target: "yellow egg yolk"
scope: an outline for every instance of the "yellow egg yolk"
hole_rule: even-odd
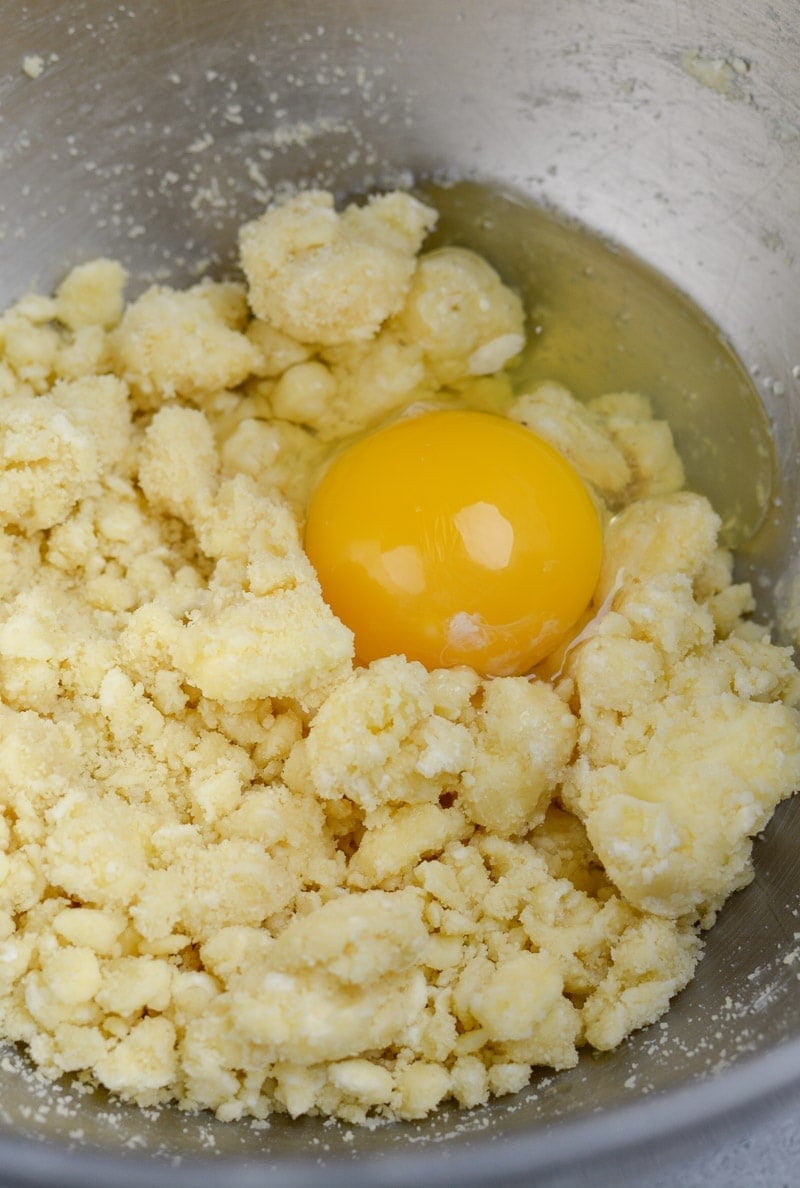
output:
[[[410,415],[358,441],[335,458],[318,484],[308,508],[305,547],[332,610],[354,633],[357,660],[362,664],[397,652],[430,668],[467,664],[482,675],[523,675],[560,643],[587,609],[600,572],[602,537],[598,513],[580,477],[557,450],[522,426],[501,416],[481,412],[453,410]]]

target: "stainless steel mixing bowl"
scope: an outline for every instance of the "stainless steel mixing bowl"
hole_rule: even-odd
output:
[[[0,304],[37,285],[44,291],[75,262],[103,253],[123,258],[138,278],[168,275],[179,283],[230,261],[236,223],[258,211],[280,180],[329,184],[343,193],[440,174],[486,180],[560,209],[640,256],[672,280],[722,327],[752,373],[774,432],[777,474],[768,519],[743,552],[743,568],[755,577],[764,614],[773,615],[794,572],[798,502],[797,454],[800,410],[800,11],[795,0],[495,0],[272,0],[72,1],[0,2]],[[451,1109],[426,1122],[354,1132],[343,1126],[277,1118],[264,1130],[166,1111],[148,1116],[72,1087],[38,1084],[8,1060],[0,1070],[0,1175],[19,1184],[313,1184],[507,1182],[702,1123],[733,1107],[753,1107],[800,1075],[800,983],[790,957],[800,904],[800,803],[785,804],[757,848],[757,880],[729,904],[712,934],[696,980],[675,1004],[666,1023],[642,1032],[612,1055],[586,1059],[572,1072],[535,1079],[529,1092],[462,1116]],[[758,424],[745,392],[708,381],[693,404],[699,440],[692,470],[702,483],[705,455],[724,454],[722,490],[747,498],[763,465]],[[681,433],[691,450],[693,421],[684,415]]]

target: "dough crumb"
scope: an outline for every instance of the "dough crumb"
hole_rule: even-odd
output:
[[[44,71],[45,67],[45,63],[43,57],[38,54],[31,54],[23,57],[22,62],[22,69],[29,79],[35,80],[39,78]]]

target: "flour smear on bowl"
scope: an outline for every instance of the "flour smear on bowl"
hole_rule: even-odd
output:
[[[104,259],[75,268],[52,297],[26,296],[0,318],[0,713],[0,1030],[49,1075],[75,1074],[145,1107],[169,1101],[215,1111],[220,1119],[317,1112],[346,1119],[421,1118],[450,1098],[466,1108],[523,1088],[534,1067],[571,1068],[583,1045],[606,1051],[660,1016],[693,973],[706,929],[727,897],[751,879],[751,839],[800,782],[800,681],[790,653],[753,622],[750,587],[732,582],[732,555],[718,546],[719,518],[705,497],[688,491],[669,428],[638,392],[611,392],[582,403],[556,382],[516,387],[511,378],[527,332],[521,303],[486,262],[462,247],[420,254],[437,213],[406,193],[385,194],[336,214],[331,195],[310,191],[286,200],[240,231],[244,284],[204,282],[182,292],[155,285],[126,307],[124,269]],[[429,670],[396,654],[355,666],[352,632],[330,611],[302,544],[306,502],[326,463],[350,442],[410,408],[471,408],[510,418],[556,447],[591,490],[604,527],[603,562],[590,610],[531,676],[480,677],[468,667]]]

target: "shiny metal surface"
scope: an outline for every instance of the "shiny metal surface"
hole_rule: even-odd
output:
[[[743,566],[757,577],[765,614],[775,611],[774,581],[795,574],[800,486],[796,462],[800,433],[800,11],[794,1],[662,0],[437,0],[264,0],[97,3],[2,0],[0,55],[0,305],[37,283],[44,291],[73,263],[101,253],[122,257],[139,278],[168,275],[179,282],[230,262],[235,224],[257,211],[281,179],[326,184],[344,193],[434,175],[486,179],[561,210],[633,252],[673,281],[721,327],[753,374],[774,432],[777,466],[774,500],[762,529],[744,551]],[[24,1076],[13,1061],[0,1069],[0,1167],[8,1182],[27,1184],[257,1184],[313,1184],[503,1182],[709,1122],[724,1110],[753,1109],[800,1074],[800,966],[791,963],[800,910],[800,803],[782,808],[757,849],[757,879],[728,906],[710,937],[697,979],[675,1004],[667,1022],[633,1037],[620,1051],[534,1082],[529,1092],[464,1116],[447,1110],[430,1122],[359,1132],[316,1122],[276,1119],[267,1130],[168,1112],[152,1116]],[[747,400],[723,388],[699,408],[700,437],[710,443],[752,414]],[[759,433],[745,425],[730,483],[747,485],[757,469]],[[23,73],[23,58],[36,54],[45,68],[36,80]]]

